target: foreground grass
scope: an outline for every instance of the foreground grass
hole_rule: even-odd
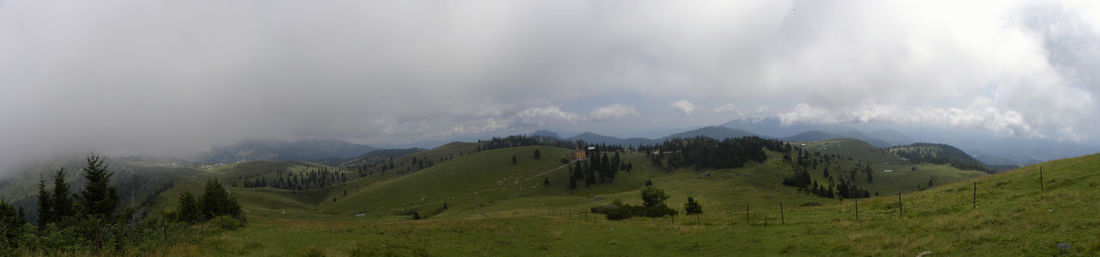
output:
[[[321,220],[302,218],[252,217],[248,228],[173,246],[161,255],[175,256],[533,256],[913,256],[929,250],[935,256],[1059,256],[1055,243],[1064,242],[1073,246],[1065,256],[1100,256],[1100,191],[1100,154],[1040,164],[1044,169],[1044,190],[1039,190],[1038,165],[1000,174],[978,178],[902,195],[903,214],[898,215],[898,195],[859,200],[859,221],[856,217],[856,202],[814,198],[780,187],[760,187],[750,173],[753,167],[717,172],[706,178],[690,172],[677,172],[654,180],[674,197],[668,203],[679,210],[687,194],[702,200],[706,215],[658,219],[638,218],[622,221],[609,221],[585,211],[589,207],[601,205],[618,198],[633,202],[638,191],[607,194],[595,201],[588,196],[535,196],[499,201],[476,212],[468,210],[447,210],[454,214],[413,221],[398,217],[346,217]],[[786,202],[780,219],[779,202]],[[744,203],[751,205],[746,218]]]

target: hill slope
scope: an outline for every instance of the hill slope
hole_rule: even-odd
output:
[[[245,140],[232,145],[214,147],[210,152],[206,153],[200,158],[202,162],[213,163],[227,163],[252,160],[277,160],[310,161],[325,159],[345,159],[361,155],[377,149],[369,146],[354,144],[339,140],[311,139],[313,140],[298,140],[293,142],[273,140]]]
[[[990,168],[980,161],[972,157],[968,154],[950,145],[942,144],[917,143],[909,145],[893,147],[888,150],[912,162],[926,162],[940,164],[947,164],[957,168],[979,170],[987,172],[993,172]]]

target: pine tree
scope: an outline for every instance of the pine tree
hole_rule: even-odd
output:
[[[0,200],[0,249],[9,249],[14,247],[18,239],[23,233],[22,229],[24,224],[26,222],[22,214],[22,209],[13,207],[2,200]],[[10,252],[3,254],[6,255],[12,253]]]
[[[688,201],[685,205],[685,213],[690,215],[691,214],[699,214],[703,213],[701,205],[691,197],[687,197]]]
[[[83,214],[107,220],[111,218],[117,206],[118,198],[115,187],[109,185],[109,180],[113,173],[108,170],[104,158],[97,155],[92,155],[87,158],[86,165],[83,169],[83,176],[87,181],[84,187],[84,190],[78,198],[80,205]]]
[[[190,224],[194,224],[202,220],[203,216],[200,210],[196,199],[188,190],[180,194],[179,204],[178,208],[176,212],[177,220],[182,222],[186,222]]]
[[[40,174],[40,180],[38,186],[38,194],[37,198],[38,202],[38,213],[37,224],[41,230],[43,228],[52,221],[52,201],[50,197],[50,193],[47,189],[45,178]]]
[[[205,185],[204,193],[199,202],[202,214],[205,219],[210,219],[227,213],[226,203],[228,200],[228,195],[225,190],[216,179],[209,179]]]
[[[63,221],[64,218],[71,217],[75,214],[73,200],[70,196],[69,185],[66,179],[66,173],[63,168],[55,172],[53,183],[53,192],[50,197],[52,210],[51,215],[51,221]]]
[[[228,193],[224,187],[215,179],[211,179],[206,183],[203,196],[199,200],[199,207],[203,217],[209,219],[220,216],[225,215],[243,219],[240,206],[236,199],[229,197]]]

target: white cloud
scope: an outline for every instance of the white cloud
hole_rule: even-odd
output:
[[[698,106],[687,100],[682,100],[674,102],[670,103],[669,106],[672,107],[675,112],[685,115],[690,115],[698,109],[702,108]]]
[[[0,11],[0,137],[0,159],[29,152],[71,149],[134,153],[178,153],[245,138],[363,138],[377,141],[563,123],[583,129],[586,122],[629,117],[636,121],[676,120],[618,108],[596,109],[586,114],[570,113],[555,107],[612,95],[629,97],[621,105],[662,108],[669,102],[676,113],[694,118],[756,115],[750,106],[796,107],[782,116],[791,121],[857,122],[870,119],[894,122],[933,122],[950,126],[984,128],[1009,134],[1087,139],[1100,137],[1100,76],[1100,5],[1095,1],[978,0],[882,1],[628,1],[493,1],[438,6],[428,1],[270,1],[260,6],[232,1],[155,1],[111,0],[61,3],[5,0]],[[704,114],[701,105],[736,102]],[[613,123],[595,124],[614,131]]]
[[[935,125],[943,127],[971,129],[983,129],[1009,135],[1025,137],[1046,137],[1036,127],[1026,122],[1021,113],[1014,110],[1006,110],[991,106],[991,102],[987,99],[978,99],[964,107],[913,107],[877,104],[865,104],[850,108],[832,109],[804,104],[798,104],[791,111],[779,114],[778,117],[783,125],[788,125],[796,123],[860,123],[877,122],[914,125]]]
[[[715,109],[714,112],[720,113],[725,112],[731,112],[740,113],[741,111],[736,105],[732,103],[728,103],[728,104],[723,105]]]
[[[611,120],[619,119],[621,118],[638,117],[639,115],[635,107],[619,104],[610,105],[599,107],[594,109],[588,114],[587,118],[594,121]]]

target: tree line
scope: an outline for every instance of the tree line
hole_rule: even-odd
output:
[[[842,163],[849,163],[854,161],[850,158],[845,159],[835,154],[822,154],[818,152],[812,152],[796,147],[784,154],[783,161],[794,168],[794,172],[783,180],[782,184],[799,188],[800,191],[827,198],[866,198],[871,196],[870,192],[858,186],[856,181],[862,179],[869,183],[873,183],[873,170],[870,163],[859,161],[854,162],[849,169],[842,169]],[[810,171],[816,171],[821,170],[824,181],[819,181],[810,176]],[[833,166],[834,170],[830,172],[829,168]]]
[[[651,181],[647,180],[645,185],[641,189],[641,196],[643,203],[641,206],[636,206],[622,203],[622,200],[616,200],[610,205],[591,208],[590,212],[604,214],[608,220],[620,220],[635,217],[654,217],[675,216],[679,213],[674,209],[668,207],[665,201],[671,197],[662,190],[662,189],[655,187]],[[689,195],[688,201],[684,206],[685,213],[689,215],[699,214],[703,213],[702,206]]]
[[[620,171],[625,171],[630,172],[633,167],[632,163],[626,163],[621,160],[620,150],[612,150],[613,155],[608,155],[607,151],[604,151],[597,148],[585,152],[586,158],[575,162],[569,166],[570,175],[569,180],[569,189],[574,191],[578,186],[578,181],[582,181],[588,189],[594,184],[613,183],[617,173]]]
[[[731,138],[720,140],[701,136],[699,137],[670,139],[660,144],[639,146],[637,150],[645,152],[655,166],[676,169],[687,166],[691,166],[698,170],[712,168],[739,168],[749,161],[762,162],[767,160],[765,149],[780,152],[787,152],[791,149],[788,143],[774,139],[764,139],[756,136],[751,137]]]
[[[278,170],[270,172],[275,174],[274,178],[269,179],[270,175],[266,174],[250,177],[238,177],[233,181],[232,185],[236,187],[254,188],[261,187],[268,187],[291,190],[297,190],[321,188],[325,188],[334,185],[345,183],[350,180],[348,172],[344,172],[336,170],[331,170],[326,167],[310,169],[297,172],[293,172],[286,170]]]
[[[118,189],[109,183],[114,173],[109,168],[105,158],[97,155],[92,155],[86,158],[80,175],[86,181],[79,193],[75,192],[66,178],[67,173],[64,168],[56,170],[49,184],[44,176],[40,177],[37,187],[37,216],[34,224],[30,224],[22,207],[16,208],[0,200],[0,253],[8,254],[41,255],[54,255],[77,252],[119,253],[129,249],[149,245],[156,237],[159,231],[167,231],[163,224],[158,225],[155,221],[143,221],[143,214],[132,208],[119,209],[119,200]],[[242,218],[239,206],[219,205],[219,212],[208,212],[208,214],[234,214]],[[237,203],[227,195],[221,200],[214,200],[218,197],[204,197],[204,204],[212,204],[219,201]]]

